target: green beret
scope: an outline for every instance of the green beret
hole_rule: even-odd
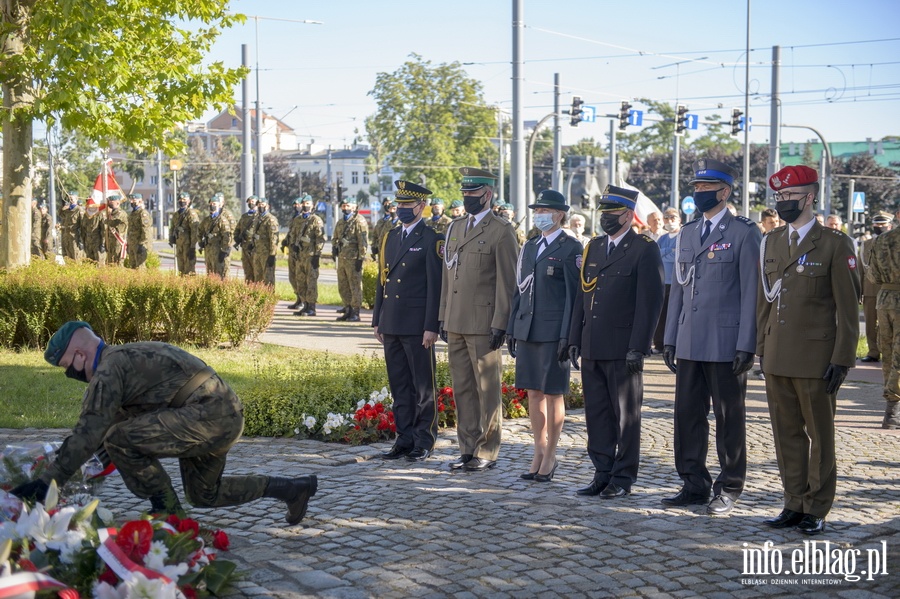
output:
[[[59,362],[67,348],[75,331],[81,328],[85,328],[92,330],[91,326],[86,322],[82,321],[69,321],[57,330],[50,340],[44,354],[45,360],[53,366],[59,366]]]
[[[512,205],[508,203],[502,203],[504,204],[500,204],[499,209],[502,210],[514,211],[514,209]]]
[[[143,198],[142,194],[138,193],[133,193],[128,196],[130,200],[143,200]]]
[[[190,194],[187,192],[182,191],[182,192],[179,193],[179,200],[183,199],[188,200],[190,200]]]
[[[440,198],[433,198],[430,205],[434,206],[435,205],[439,205],[444,206],[444,201]]]
[[[465,206],[462,200],[453,200],[450,205],[450,209],[461,207]]]

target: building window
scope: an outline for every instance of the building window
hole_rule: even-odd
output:
[[[351,174],[351,184],[356,185],[360,184],[359,183],[359,176],[358,171],[352,171]]]
[[[368,172],[364,172],[363,175],[363,184],[368,185],[370,181],[369,180],[369,174]]]
[[[232,118],[232,125],[231,123],[232,128],[236,128],[238,124],[238,122],[236,118]]]
[[[151,177],[151,185],[157,185],[158,180],[158,176],[154,175],[152,176]]]

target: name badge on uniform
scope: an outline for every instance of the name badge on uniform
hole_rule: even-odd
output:
[[[552,265],[547,267],[547,276],[553,276],[555,271],[554,265],[553,267]]]

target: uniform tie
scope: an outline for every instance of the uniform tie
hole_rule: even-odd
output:
[[[608,246],[608,252],[607,257],[611,256],[614,251],[616,247],[616,243],[609,243]]]
[[[710,233],[712,224],[710,220],[705,220],[705,227],[703,232],[701,236],[701,245],[703,245],[708,237]]]
[[[548,247],[548,245],[547,241],[545,237],[543,237],[538,241],[537,245],[537,249],[536,256],[540,256],[544,249]]]
[[[474,228],[476,221],[475,216],[473,215],[468,218],[469,219],[466,230],[466,235],[468,235],[470,231]]]
[[[790,236],[790,257],[793,259],[797,252],[799,243],[799,234],[795,229]]]

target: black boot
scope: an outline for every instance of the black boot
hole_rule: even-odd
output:
[[[352,316],[353,312],[352,308],[346,305],[343,310],[342,316],[337,317],[335,320],[338,321],[347,321]]]
[[[349,316],[345,320],[348,322],[360,322],[359,309],[351,308]]]
[[[900,429],[900,401],[886,401],[886,408],[882,428],[884,429],[895,430]]]
[[[341,314],[345,314],[347,310],[347,307],[345,306],[341,308],[336,310],[336,312]]]
[[[285,519],[290,526],[299,523],[305,516],[310,498],[317,492],[317,475],[310,475],[291,479],[279,477],[270,477],[264,493],[264,497],[275,498],[286,502],[288,509]]]
[[[295,302],[287,307],[288,309],[293,310],[301,308],[301,307],[303,303],[300,297],[298,295]]]
[[[175,514],[183,517],[185,513],[178,498],[173,489],[168,490],[155,494],[149,498],[151,505],[151,513],[156,514]]]
[[[303,311],[297,314],[301,315],[316,316],[316,311],[314,302],[311,304],[307,304]]]

